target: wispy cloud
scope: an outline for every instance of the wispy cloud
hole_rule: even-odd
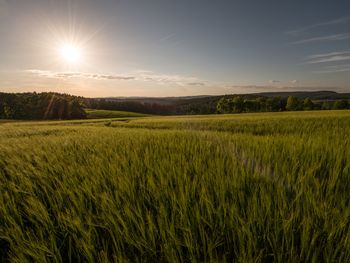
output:
[[[26,70],[26,72],[42,77],[53,78],[69,79],[70,78],[85,78],[103,80],[103,79],[110,80],[135,80],[134,76],[113,75],[101,74],[86,73],[78,72],[60,72],[41,70],[34,69],[32,70]]]
[[[174,37],[175,37],[175,34],[171,34],[167,35],[163,37],[159,40],[159,42],[163,42],[169,40]]]
[[[136,79],[146,81],[151,81],[156,82],[160,84],[168,84],[170,83],[175,84],[181,86],[190,85],[189,83],[204,83],[199,79],[195,77],[185,76],[173,74],[161,74],[155,73],[151,71],[140,71],[136,73]]]
[[[64,79],[81,78],[99,80],[109,80],[130,81],[134,80],[136,81],[155,82],[159,84],[173,84],[181,86],[205,86],[205,82],[199,79],[194,77],[182,76],[180,75],[158,74],[151,71],[136,71],[135,73],[126,75],[118,74],[98,74],[94,73],[74,72],[60,72],[44,70],[32,69],[30,70],[26,70],[25,72],[41,77],[50,78]]]
[[[350,64],[343,64],[341,65],[337,65],[329,66],[317,71],[314,71],[314,73],[321,74],[333,73],[346,72],[350,72]]]
[[[275,84],[280,83],[282,82],[279,80],[269,80],[270,85],[271,84]]]
[[[341,34],[335,34],[326,36],[316,37],[305,39],[293,42],[291,44],[295,45],[299,44],[303,44],[317,42],[321,42],[338,41],[348,39],[350,39],[350,33],[345,33]]]
[[[331,87],[311,86],[298,86],[298,87],[290,85],[275,86],[261,85],[227,85],[225,90],[233,90],[237,91],[241,93],[272,92],[291,91],[309,91],[330,90],[340,90],[340,88],[336,87]]]
[[[308,64],[314,64],[321,63],[332,62],[341,61],[350,60],[350,53],[349,51],[346,51],[342,52],[333,52],[329,53],[312,55],[307,57],[305,63]]]
[[[289,31],[287,31],[287,34],[294,35],[300,35],[300,34],[313,29],[321,27],[336,25],[341,24],[345,24],[349,22],[350,20],[350,16],[346,16],[348,17],[343,17],[328,21],[314,24],[301,28]]]
[[[203,86],[207,85],[203,82],[191,82],[186,84],[189,84],[187,85],[194,86]]]

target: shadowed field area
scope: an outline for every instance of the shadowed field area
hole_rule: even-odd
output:
[[[133,117],[142,117],[149,116],[146,114],[138,113],[122,111],[106,110],[87,109],[85,110],[88,119],[93,119],[110,118],[114,118]]]
[[[210,116],[153,117],[121,116],[126,118],[90,121],[22,122],[0,122],[0,259],[16,262],[169,262],[273,262],[348,262],[350,258],[350,111],[304,112],[270,113]]]

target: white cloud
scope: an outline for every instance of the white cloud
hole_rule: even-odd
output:
[[[334,41],[338,41],[348,39],[350,39],[350,33],[346,33],[342,34],[337,34],[325,36],[317,37],[310,38],[297,41],[290,43],[294,45],[301,44],[316,42],[323,42]]]
[[[198,79],[199,78],[178,75],[164,74],[157,74],[151,71],[140,70],[135,72],[134,74],[123,75],[117,74],[99,74],[95,73],[73,72],[60,72],[44,70],[33,69],[31,70],[26,70],[25,72],[36,75],[40,77],[51,78],[65,79],[78,78],[82,78],[100,80],[109,80],[130,81],[134,80],[136,81],[155,82],[159,84],[174,84],[180,86],[205,86],[205,82]]]
[[[59,72],[42,70],[38,70],[34,69],[35,70],[26,70],[26,72],[37,75],[37,76],[51,78],[60,78],[64,79],[75,78],[84,78],[93,79],[104,80],[102,79],[109,80],[135,80],[134,76],[113,75],[99,74],[90,73],[74,72]]]
[[[340,24],[345,24],[349,22],[350,20],[350,16],[346,16],[348,17],[343,17],[328,21],[324,22],[318,23],[301,28],[294,30],[288,31],[287,34],[294,35],[298,35],[307,31],[320,27],[335,25]]]
[[[333,73],[346,72],[350,72],[350,64],[345,64],[341,65],[335,65],[326,67],[321,70],[315,71],[313,72],[318,74]]]
[[[331,56],[342,55],[346,54],[350,54],[350,52],[348,51],[344,51],[342,52],[332,52],[328,53],[320,54],[311,55],[306,58],[310,59],[314,59],[326,57]]]
[[[341,61],[350,60],[350,52],[346,51],[342,52],[336,52],[321,54],[312,55],[307,57],[306,65],[307,64],[314,64],[321,63],[332,62]]]
[[[269,80],[270,85],[271,84],[274,84],[281,83],[281,81],[277,80]]]

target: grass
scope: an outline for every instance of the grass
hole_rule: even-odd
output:
[[[135,117],[143,117],[148,116],[150,115],[139,113],[129,112],[121,111],[105,110],[85,109],[87,116],[88,119],[92,119],[111,118],[116,118]]]
[[[0,124],[0,259],[15,262],[309,262],[350,262],[350,111],[325,111],[320,112],[270,113],[210,116],[164,117],[57,122],[19,122]]]

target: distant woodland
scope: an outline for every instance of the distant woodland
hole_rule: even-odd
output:
[[[86,114],[84,110],[81,98],[65,94],[51,93],[37,93],[0,93],[0,118],[5,119],[21,119],[25,120],[52,119],[82,119],[86,118]]]
[[[0,93],[0,119],[21,119],[25,120],[56,119],[66,120],[71,119],[82,119],[86,118],[86,113],[84,109],[113,110],[150,114],[163,115],[213,114],[218,113],[270,112],[283,111],[317,110],[350,109],[350,94],[332,92],[328,91],[320,91],[318,92],[298,92],[264,93],[240,95],[210,96],[186,97],[152,98],[88,98],[56,93]]]

